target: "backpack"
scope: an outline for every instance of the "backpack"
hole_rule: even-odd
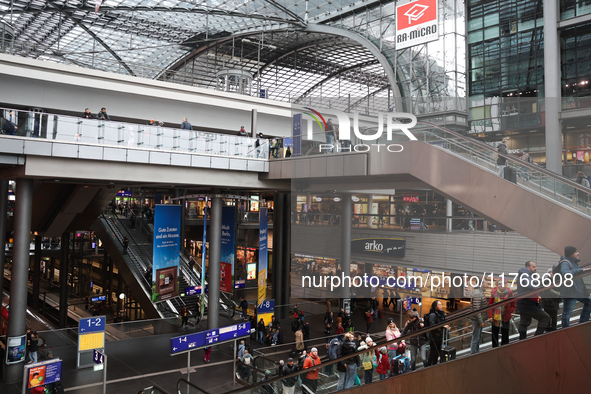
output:
[[[426,327],[430,326],[429,318],[432,313],[430,312],[425,314],[423,319],[424,323],[425,328]]]
[[[562,263],[567,262],[570,266],[570,262],[568,260],[564,259],[560,259],[559,262],[558,262],[552,266],[552,272],[553,276],[556,275],[561,275],[560,270]]]
[[[586,187],[591,187],[591,181],[589,179],[590,176],[587,177],[582,179],[582,180],[581,184]]]
[[[334,338],[329,344],[328,351],[327,349],[328,357],[330,360],[334,360],[338,358],[338,350],[341,344],[341,342],[337,339],[339,338]]]
[[[295,332],[299,329],[299,320],[293,320],[291,324],[292,331]]]
[[[590,185],[591,185],[591,175],[589,176],[586,177],[586,178]]]

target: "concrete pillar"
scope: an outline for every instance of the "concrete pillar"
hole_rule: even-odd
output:
[[[251,135],[253,138],[256,137],[257,131],[257,111],[256,109],[252,109],[251,116]]]
[[[209,253],[209,278],[208,283],[209,287],[208,294],[208,316],[207,325],[208,329],[218,328],[219,307],[220,287],[221,236],[222,212],[222,195],[216,192],[212,196],[210,230]]]
[[[36,234],[35,239],[35,251],[33,267],[33,272],[32,295],[32,306],[33,310],[37,310],[39,305],[39,289],[40,281],[41,259],[41,236]]]
[[[561,56],[558,26],[560,1],[544,1],[543,8],[544,30],[544,62],[545,116],[546,169],[562,175],[562,152],[563,142],[562,127],[560,119],[561,106]]]
[[[343,193],[342,198],[342,211],[340,228],[341,226],[341,269],[345,276],[350,275],[351,247],[351,238],[352,216],[352,208],[351,193]],[[350,287],[344,285],[341,290],[340,298],[350,298]]]
[[[8,189],[9,187],[8,180],[0,180],[0,252],[0,299],[3,290],[5,257],[5,250],[7,227],[7,209]]]
[[[446,216],[452,216],[453,214],[452,200],[448,199],[446,201]],[[447,232],[451,232],[452,230],[452,219],[449,219],[449,217],[446,221],[446,228]]]
[[[60,328],[65,328],[67,324],[68,300],[68,286],[69,256],[70,232],[64,232],[61,237],[61,251],[60,272],[59,276],[60,290],[59,322]]]
[[[51,286],[51,283],[52,285],[54,279],[55,261],[55,257],[52,256],[50,259],[48,274],[48,280]]]
[[[33,190],[33,179],[18,178],[16,181],[16,200],[14,216],[14,238],[12,274],[10,292],[11,296],[10,301],[10,311],[8,325],[8,338],[21,336],[25,334],[28,284],[28,276],[30,245],[30,235],[32,208]],[[15,383],[21,380],[23,372],[24,361],[20,363],[6,365],[4,379],[5,383]],[[6,216],[6,211],[2,211],[2,216]]]

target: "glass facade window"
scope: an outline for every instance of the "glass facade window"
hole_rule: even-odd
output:
[[[568,110],[573,104],[576,108],[580,106],[579,100],[570,100],[567,98],[574,98],[587,97],[591,96],[591,24],[585,24],[563,30],[561,35],[562,41],[561,55],[562,71],[562,96],[566,98],[564,105]]]
[[[561,0],[560,5],[561,19],[566,19],[591,13],[591,0]]]

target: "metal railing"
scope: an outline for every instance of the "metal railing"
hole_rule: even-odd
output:
[[[42,113],[4,108],[0,108],[0,112],[7,118],[9,110],[14,112],[14,119],[25,118],[17,121],[22,127],[16,130],[16,135],[6,137],[13,138],[24,137],[39,138],[57,141],[104,145],[131,148],[150,149],[172,151],[205,155],[211,155],[237,158],[268,159],[268,140],[260,139],[261,146],[257,148],[256,144],[257,138],[243,137],[234,135],[163,127],[159,125],[145,125],[122,122],[93,119],[46,113]]]

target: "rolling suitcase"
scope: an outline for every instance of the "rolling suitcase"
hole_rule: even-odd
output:
[[[504,169],[504,179],[509,181],[513,183],[517,183],[517,171],[516,169],[512,167],[506,166]]]
[[[441,362],[445,362],[455,360],[456,358],[456,348],[451,346],[444,346],[442,350],[442,358]]]

